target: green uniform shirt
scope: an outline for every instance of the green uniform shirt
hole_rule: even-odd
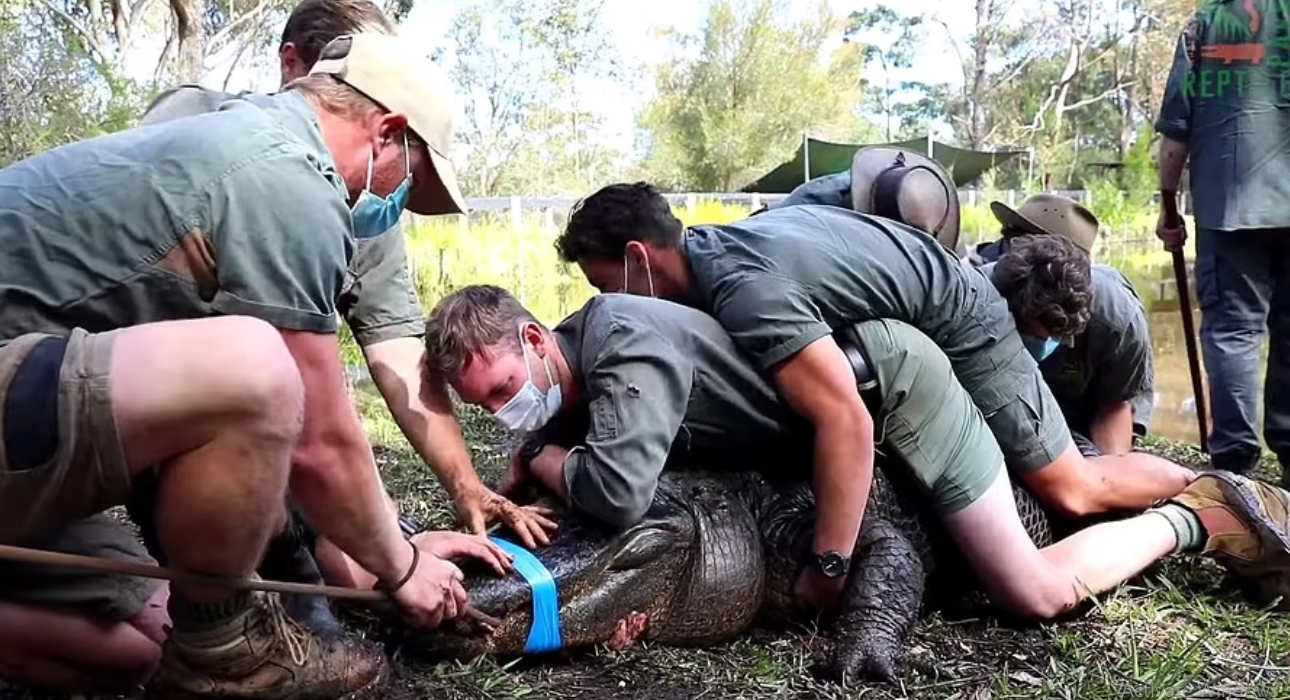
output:
[[[336,300],[354,244],[345,186],[324,143],[315,113],[298,94],[288,94],[227,103],[219,112],[128,130],[59,147],[0,170],[0,339],[7,340],[32,331],[63,333],[76,326],[94,333],[148,322],[233,314],[255,316],[283,329],[328,333],[337,331]]]
[[[769,206],[770,209],[808,204],[835,206],[848,209],[852,208],[850,171],[845,171],[815,178],[794,188],[785,198]]]
[[[1290,211],[1284,204],[1290,197],[1290,89],[1285,75],[1290,67],[1290,5],[1279,0],[1218,0],[1203,4],[1177,41],[1172,68],[1165,86],[1156,132],[1187,145],[1197,228],[1225,231],[1290,227]]]
[[[582,410],[561,416],[543,432],[556,443],[577,446],[566,459],[563,475],[572,506],[618,527],[638,522],[652,502],[658,478],[665,466],[692,464],[724,464],[747,470],[775,464],[810,465],[811,428],[784,404],[773,387],[743,358],[721,326],[706,313],[666,301],[623,294],[598,295],[554,329],[554,334],[575,378],[583,389]],[[809,471],[792,475],[798,479],[809,479]]]
[[[945,351],[961,384],[987,417],[1016,398],[1028,380],[1033,383],[1037,366],[1023,346],[1006,303],[985,277],[966,267],[931,236],[895,222],[835,207],[805,205],[777,208],[728,226],[699,226],[688,230],[683,241],[697,294],[694,304],[712,314],[760,369],[769,370],[835,330],[850,324],[881,318],[903,321],[923,332]]]
[[[1085,332],[1061,346],[1039,365],[1042,375],[1058,402],[1069,428],[1089,437],[1093,419],[1100,408],[1127,400],[1133,409],[1135,430],[1144,435],[1149,429],[1154,405],[1154,377],[1152,349],[1144,306],[1130,282],[1117,268],[1095,263],[1092,268],[1093,298],[1090,320]],[[988,277],[996,262],[981,266],[980,271]]]
[[[421,336],[424,331],[423,310],[415,287],[409,275],[406,244],[401,225],[397,224],[383,235],[358,241],[354,255],[336,304],[359,345],[365,347],[390,339]],[[224,102],[240,96],[186,84],[163,93],[142,116],[141,124],[146,125],[214,111]]]

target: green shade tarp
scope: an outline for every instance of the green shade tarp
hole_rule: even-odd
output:
[[[891,146],[926,154],[929,140],[925,137],[906,141],[876,144],[845,144],[807,138],[805,144],[799,145],[792,158],[743,188],[741,192],[768,194],[786,194],[809,179],[849,170],[855,151],[868,146]],[[976,179],[983,173],[1019,155],[1024,155],[1027,151],[999,151],[991,152],[962,149],[932,140],[932,157],[949,171],[957,187],[962,187]],[[809,178],[805,172],[806,162],[804,146],[809,148]]]

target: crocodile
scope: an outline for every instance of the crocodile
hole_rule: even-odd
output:
[[[551,544],[534,552],[550,573],[558,592],[558,648],[571,651],[603,644],[622,649],[638,639],[666,645],[698,647],[728,642],[756,623],[780,625],[799,615],[792,604],[792,586],[812,542],[814,500],[808,483],[775,484],[753,472],[671,471],[663,473],[646,518],[632,528],[616,529],[562,510]],[[837,612],[822,621],[832,628],[833,646],[816,671],[829,680],[893,681],[903,640],[920,613],[969,591],[980,591],[972,571],[932,512],[914,505],[913,491],[893,481],[878,468],[854,556],[852,572]],[[503,578],[463,561],[470,604],[500,622],[489,630],[454,622],[433,631],[412,633],[405,648],[437,658],[516,657],[525,655],[534,615],[532,588],[517,572]],[[1045,512],[1022,486],[1013,485],[1020,515],[1037,547],[1051,543],[1054,531]],[[501,539],[518,542],[500,529]]]

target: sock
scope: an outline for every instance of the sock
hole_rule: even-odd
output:
[[[251,607],[251,592],[243,590],[234,593],[231,597],[218,602],[202,603],[187,601],[179,593],[172,592],[168,601],[168,611],[177,630],[198,632],[218,627],[237,618]]]
[[[1168,503],[1161,506],[1149,509],[1147,513],[1154,513],[1163,517],[1175,531],[1177,542],[1174,552],[1187,552],[1200,550],[1207,541],[1207,534],[1205,529],[1196,513],[1181,505],[1173,503]]]

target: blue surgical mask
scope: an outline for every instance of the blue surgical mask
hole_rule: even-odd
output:
[[[404,138],[405,170],[406,174],[405,178],[398,188],[385,199],[371,192],[375,155],[370,151],[366,185],[351,210],[354,234],[356,239],[366,239],[380,235],[390,230],[398,221],[406,205],[412,181],[410,166],[410,154],[406,132]]]
[[[521,347],[528,376],[525,383],[516,394],[494,413],[494,419],[510,430],[518,432],[530,432],[542,428],[561,411],[563,400],[561,387],[555,380],[546,358],[542,358],[544,368],[548,377],[550,388],[545,394],[537,388],[533,381],[531,368],[528,361],[528,346],[523,340],[521,330]]]
[[[1050,337],[1044,338],[1040,338],[1024,334],[1021,337],[1024,345],[1037,362],[1041,362],[1048,357],[1060,347],[1061,343],[1058,339]]]

